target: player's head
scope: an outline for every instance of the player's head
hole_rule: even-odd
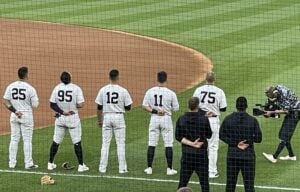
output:
[[[62,71],[60,78],[61,82],[63,82],[65,84],[69,84],[71,81],[71,74],[65,71],[63,73]]]
[[[208,72],[206,75],[206,82],[211,84],[215,82],[216,78],[214,72]]]
[[[246,111],[246,110],[248,106],[246,97],[242,96],[241,96],[237,98],[236,103],[236,109],[239,111]]]
[[[192,189],[188,187],[182,187],[178,189],[177,192],[192,192]]]
[[[161,71],[157,73],[157,80],[159,83],[163,83],[167,81],[167,73],[165,71]]]
[[[112,69],[109,74],[109,77],[111,81],[115,81],[118,80],[119,75],[119,71],[116,69]]]
[[[198,112],[199,104],[200,102],[198,97],[191,97],[188,102],[188,106],[191,111],[193,111],[197,110]]]
[[[278,92],[273,85],[269,86],[268,86],[265,91],[265,93],[269,100],[274,101],[276,100],[278,96]]]
[[[28,74],[28,68],[26,67],[21,67],[20,69],[19,67],[18,74],[19,79],[23,79],[22,80],[27,78]]]

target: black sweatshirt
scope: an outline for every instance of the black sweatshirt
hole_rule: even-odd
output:
[[[262,135],[257,119],[251,116],[245,112],[234,112],[226,117],[223,122],[220,129],[220,139],[225,142],[228,146],[228,151],[227,158],[242,159],[247,160],[251,160],[255,159],[254,143],[260,143],[262,140]],[[244,141],[242,140],[246,140],[249,145],[248,149],[242,150],[237,147],[239,142]]]
[[[182,152],[184,153],[201,154],[207,154],[207,139],[211,138],[212,133],[208,119],[208,118],[198,112],[186,112],[185,114],[180,117],[179,118],[176,123],[176,129],[175,136],[177,141],[181,142],[182,139],[185,138],[191,141],[195,141],[196,139],[200,138],[200,141],[204,143],[201,148],[194,148],[184,144],[182,144]]]

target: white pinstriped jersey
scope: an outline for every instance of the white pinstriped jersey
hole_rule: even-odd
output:
[[[199,108],[205,111],[213,112],[215,115],[219,116],[220,114],[220,109],[223,108],[227,107],[226,97],[225,94],[222,89],[219,88],[214,85],[207,85],[209,84],[198,87],[193,94],[194,97],[198,97],[200,101]]]
[[[71,83],[67,84],[61,83],[54,88],[50,97],[49,101],[58,105],[58,107],[64,111],[71,111],[78,112],[77,105],[78,104],[85,102],[82,90],[78,85]]]
[[[119,85],[115,84],[108,84],[100,89],[96,98],[95,103],[103,106],[103,113],[125,113],[125,106],[128,106],[132,104],[132,99],[128,91],[124,88]]]
[[[172,113],[172,111],[178,111],[179,109],[179,105],[176,94],[171,90],[165,87],[156,86],[154,87],[149,89],[146,93],[144,97],[143,104],[143,106],[149,106],[153,109],[160,110],[158,109],[162,109],[167,113],[165,114],[171,115]]]
[[[39,100],[35,88],[33,87],[28,83],[24,81],[16,81],[12,83],[7,87],[4,95],[3,98],[9,100],[16,110],[21,112],[26,111],[32,111],[32,107],[37,107],[39,103]]]

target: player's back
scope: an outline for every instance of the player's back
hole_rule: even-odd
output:
[[[147,106],[147,105],[151,107],[152,109],[156,109],[157,110],[161,108],[162,109],[169,115],[171,115],[172,111],[176,111],[179,110],[179,106],[176,94],[173,91],[166,87],[158,86],[157,86],[150,88],[146,93],[143,101],[143,105]]]
[[[103,106],[103,113],[118,113],[116,112],[124,113],[125,111],[125,106],[131,105],[132,104],[132,100],[127,90],[121,86],[116,84],[108,84],[100,89],[100,90],[95,101],[98,104]]]
[[[220,115],[220,109],[223,108],[227,107],[226,97],[224,91],[216,86],[214,85],[204,85],[197,88],[194,93],[193,96],[198,97],[200,101],[199,108],[205,111],[208,111],[212,112],[217,115]]]
[[[38,103],[38,99],[36,91],[34,87],[33,87],[28,83],[24,81],[16,81],[8,85],[8,86],[5,92],[4,99],[10,100],[11,104],[15,107],[17,111],[32,111],[32,107],[37,107]]]
[[[68,84],[60,83],[54,89],[50,98],[50,102],[54,102],[55,103],[64,111],[72,111],[77,112],[77,104],[85,102],[84,101],[84,97],[81,89],[78,85],[71,83]]]

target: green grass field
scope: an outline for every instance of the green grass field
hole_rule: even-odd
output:
[[[211,58],[214,64],[214,70],[217,74],[217,85],[225,91],[227,97],[228,107],[225,115],[233,111],[236,97],[242,95],[248,98],[249,106],[264,102],[264,88],[269,84],[282,83],[293,89],[300,97],[300,27],[299,23],[300,11],[300,0],[138,0],[79,0],[75,1],[69,0],[29,0],[0,0],[0,17],[43,21],[111,29],[149,36],[174,42],[195,49]],[[166,165],[162,143],[157,147],[153,168],[155,173],[149,177],[142,172],[146,166],[146,157],[149,116],[138,107],[126,114],[127,130],[126,154],[129,169],[129,173],[125,175],[118,175],[116,151],[114,140],[111,146],[108,171],[105,175],[98,172],[101,137],[101,130],[97,127],[95,118],[87,119],[82,122],[83,128],[83,144],[85,161],[91,170],[83,174],[79,174],[76,170],[68,172],[58,169],[50,173],[58,183],[53,186],[41,186],[38,181],[42,175],[48,172],[46,168],[49,148],[52,141],[53,127],[34,131],[33,151],[35,161],[41,166],[36,171],[25,172],[23,168],[23,158],[21,142],[18,157],[19,163],[14,172],[7,167],[9,136],[0,136],[1,153],[0,158],[0,191],[51,191],[55,192],[64,191],[121,191],[126,192],[139,191],[148,192],[159,191],[168,192],[176,191],[178,180],[178,175],[169,177],[165,175]],[[278,142],[277,135],[282,119],[268,119],[258,118],[263,132],[263,142],[256,145],[257,156],[256,191],[261,192],[300,191],[300,185],[298,181],[300,174],[300,162],[279,162],[275,164],[271,164],[262,157],[261,152],[273,152]],[[211,191],[217,192],[225,190],[224,184],[226,180],[226,157],[227,147],[221,142],[219,152],[219,158],[218,165],[221,176],[211,181]],[[56,163],[60,164],[67,160],[77,165],[70,138],[66,137],[56,157]],[[186,101],[193,94],[194,88],[178,94],[181,107],[180,111],[174,114],[174,121],[182,112],[186,111]],[[174,168],[179,169],[181,146],[175,141],[174,150]],[[297,130],[292,141],[295,153],[300,157],[299,141],[300,136]],[[190,185],[195,191],[199,191],[196,177],[193,177]],[[244,191],[240,185],[236,191]]]

